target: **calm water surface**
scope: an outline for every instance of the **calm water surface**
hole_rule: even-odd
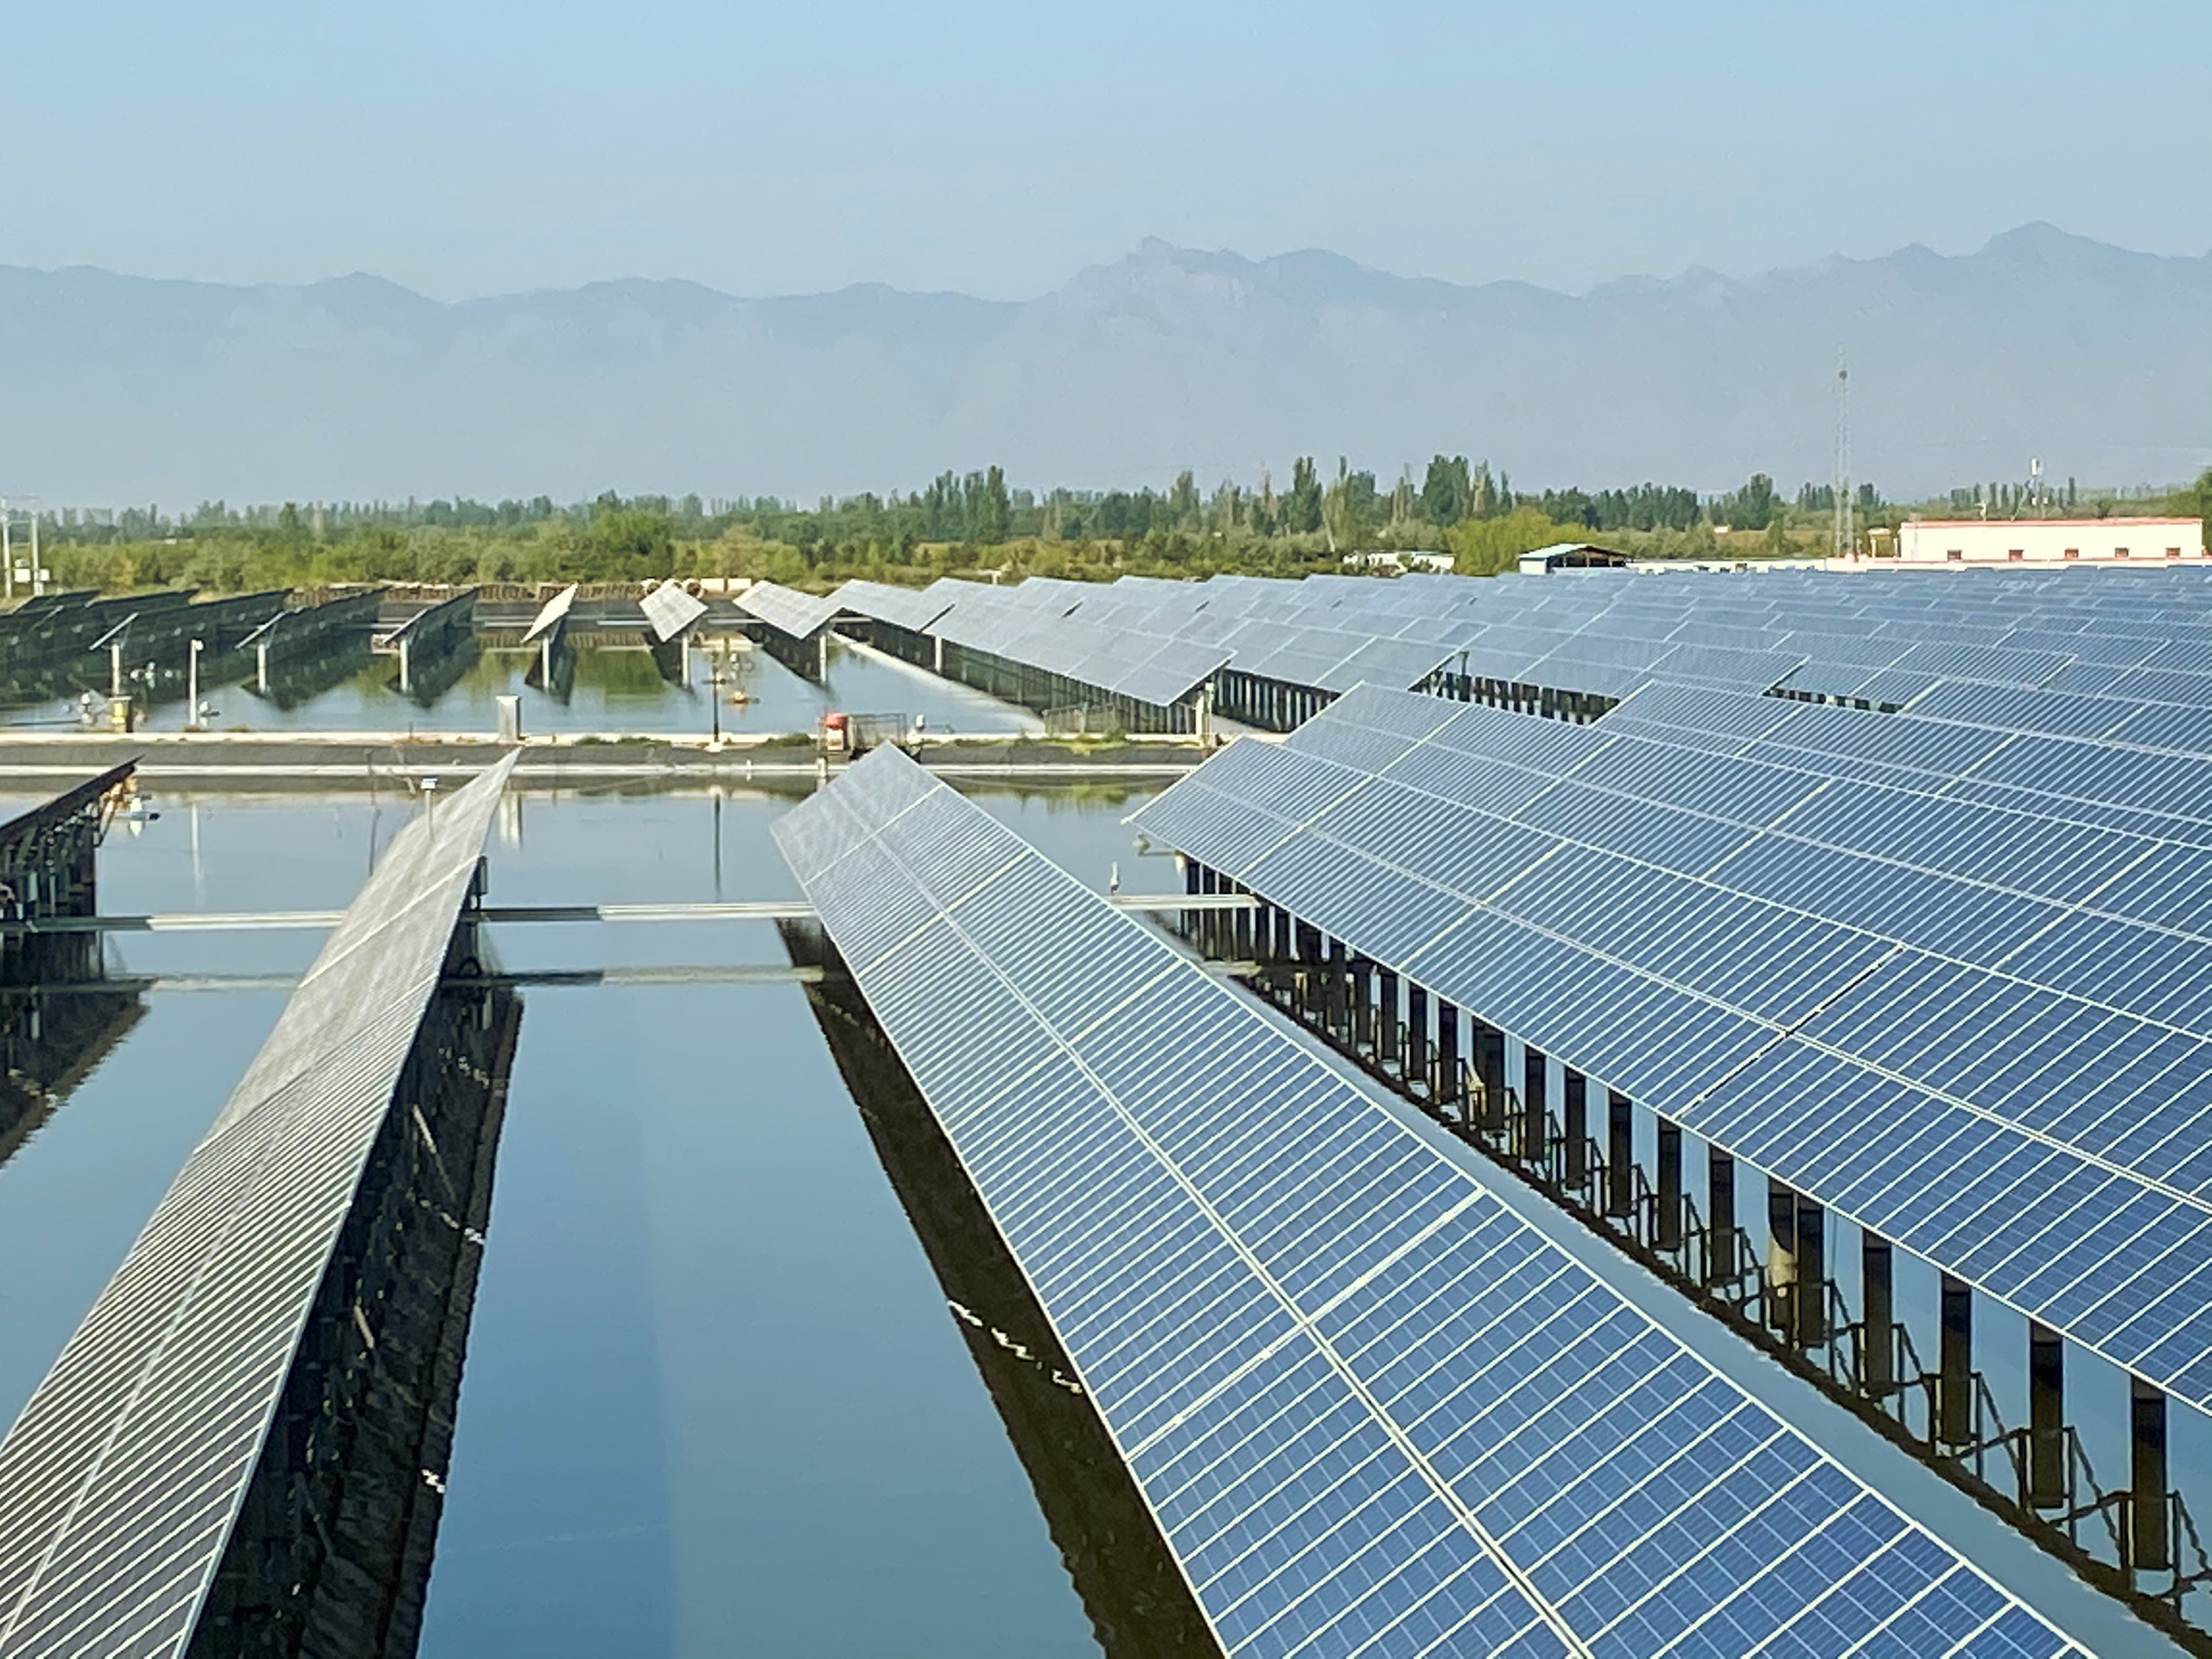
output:
[[[521,696],[526,732],[709,733],[715,717],[707,677],[710,660],[720,661],[748,700],[732,703],[726,686],[719,716],[724,731],[781,733],[811,729],[824,711],[906,715],[937,730],[1001,733],[1039,728],[1025,711],[887,658],[833,644],[821,684],[800,677],[761,649],[692,652],[690,686],[671,682],[643,645],[592,645],[575,652],[573,676],[562,675],[551,693],[524,683],[538,658],[535,650],[479,647],[425,670],[413,696],[398,690],[397,659],[354,651],[272,685],[273,695],[262,695],[251,677],[204,683],[205,723],[218,730],[491,730],[497,726],[497,696]],[[73,702],[57,701],[6,711],[0,722],[62,730],[78,724]],[[182,689],[166,683],[142,723],[146,729],[179,729],[188,721]],[[89,659],[85,689],[105,692],[106,661]],[[226,659],[230,674],[251,674],[249,658]]]
[[[1098,1652],[1014,1452],[795,982],[527,990],[423,1651],[427,1656],[935,1656],[1048,1659]],[[152,992],[141,1019],[0,1173],[0,1254],[41,1270],[0,1276],[0,1420],[12,1417],[106,1278],[276,1018],[283,991]],[[767,796],[535,796],[512,799],[490,847],[494,903],[795,896],[766,828],[788,803]],[[134,836],[119,828],[102,855],[104,909],[333,907],[348,898],[404,810],[361,800],[210,796],[162,799],[162,817]],[[498,949],[507,967],[784,962],[765,923],[499,929]],[[1166,861],[1134,859],[1122,819],[1135,798],[1062,794],[980,798],[1088,882],[1164,887]],[[315,953],[314,933],[137,937],[111,946],[113,964],[134,972],[296,973]]]

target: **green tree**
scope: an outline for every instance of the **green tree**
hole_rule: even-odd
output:
[[[1743,488],[1719,499],[1714,505],[1714,518],[1736,529],[1764,531],[1775,516],[1778,499],[1771,477],[1760,472],[1752,475]]]
[[[1448,458],[1439,453],[1429,461],[1421,492],[1421,515],[1430,524],[1446,529],[1471,515],[1476,507],[1468,459],[1463,455]]]
[[[671,524],[666,513],[632,507],[601,507],[595,511],[583,544],[586,579],[639,579],[671,575],[677,561]]]
[[[1286,499],[1286,527],[1293,533],[1313,533],[1320,530],[1322,524],[1323,493],[1312,457],[1300,457],[1294,461],[1291,490]]]
[[[1167,505],[1173,522],[1179,526],[1195,526],[1200,517],[1200,499],[1192,472],[1186,468],[1178,474],[1168,493]]]
[[[1558,524],[1535,507],[1523,506],[1497,517],[1464,520],[1446,531],[1444,541],[1454,556],[1454,572],[1463,575],[1492,575],[1513,569],[1519,555],[1560,542],[1580,539],[1580,526]]]

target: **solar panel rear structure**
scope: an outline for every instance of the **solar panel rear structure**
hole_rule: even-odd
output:
[[[843,609],[913,632],[922,632],[950,609],[951,600],[926,591],[906,588],[865,580],[854,580],[842,584],[833,595]]]
[[[513,762],[510,756],[402,830],[320,952],[270,1036],[100,1297],[0,1445],[0,1656],[170,1655],[183,1652],[238,1510],[368,1154],[436,986],[491,818]]]
[[[1690,748],[1369,689],[1274,748],[1237,744],[1138,815],[1142,828],[1494,1026],[1637,1100],[2201,1408],[2212,1408],[2212,1147],[2200,1129],[2212,1107],[2212,1023],[2173,988],[2202,984],[2212,944],[2093,909],[2099,878],[2058,824],[2004,813],[1968,837],[1930,836],[1933,864],[1883,847],[1914,810],[1986,811]]]
[[[757,582],[735,599],[739,609],[797,640],[808,640],[835,620],[843,607],[839,594],[822,596],[806,594],[768,582]]]
[[[1843,1653],[2059,1654],[2078,1649],[1523,1222],[1440,1144],[1345,1078],[1309,1041],[1098,898],[900,756],[880,750],[777,824],[777,839],[1032,1285],[1226,1651],[1235,1655]]]

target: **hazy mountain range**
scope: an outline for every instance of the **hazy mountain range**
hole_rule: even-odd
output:
[[[0,487],[60,505],[512,495],[650,492],[797,495],[916,487],[937,471],[1001,463],[1017,485],[1101,486],[1273,472],[1280,486],[1295,454],[1345,455],[1387,477],[1440,449],[1491,460],[1523,487],[1662,481],[1716,491],[1765,469],[1787,489],[1832,474],[1837,351],[1849,350],[1854,474],[1897,495],[2024,474],[2032,454],[2055,476],[2111,484],[2183,480],[2212,459],[2212,260],[2134,253],[2034,224],[1957,257],[1919,247],[1737,279],[1700,270],[1670,279],[1630,277],[1574,296],[1511,282],[1469,286],[1390,275],[1319,251],[1256,260],[1151,242],[1031,302],[998,302],[866,285],[809,296],[742,299],[685,282],[634,280],[443,304],[372,276],[252,288],[0,266]]]

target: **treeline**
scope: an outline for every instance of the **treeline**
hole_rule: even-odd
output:
[[[914,492],[823,499],[810,505],[777,499],[602,495],[588,502],[446,500],[232,506],[218,500],[172,518],[156,507],[43,514],[44,561],[60,583],[116,590],[185,584],[214,591],[353,581],[531,582],[636,580],[679,575],[751,576],[817,587],[853,575],[907,582],[953,572],[1205,575],[1223,570],[1285,575],[1335,568],[1353,551],[1447,550],[1463,574],[1508,569],[1519,553],[1553,542],[1594,537],[1632,553],[1665,558],[1827,551],[1834,486],[1808,483],[1789,499],[1764,473],[1719,496],[1651,482],[1621,489],[1516,492],[1504,474],[1465,456],[1436,455],[1418,480],[1406,468],[1388,486],[1342,457],[1327,474],[1309,457],[1296,460],[1282,490],[1265,474],[1255,488],[1227,481],[1205,493],[1186,470],[1163,489],[1033,492],[1010,487],[1001,467],[941,474]],[[2212,513],[2212,469],[2184,492],[2126,500],[2129,510]],[[1997,485],[1927,504],[1936,511],[2018,511],[2020,500]],[[1899,512],[1865,484],[1853,499],[1860,530]],[[2065,502],[2120,503],[2069,485]]]
[[[1159,532],[1232,538],[1316,537],[1333,550],[1437,548],[1452,525],[1535,507],[1556,523],[1597,531],[1686,530],[1701,521],[1764,528],[1767,513],[1747,514],[1740,501],[1776,499],[1771,480],[1759,474],[1738,493],[1707,499],[1689,488],[1654,484],[1588,492],[1577,487],[1517,494],[1504,474],[1464,456],[1434,455],[1417,481],[1408,468],[1390,483],[1340,457],[1328,474],[1311,456],[1296,459],[1282,487],[1265,474],[1255,488],[1225,480],[1206,493],[1186,470],[1164,489],[1037,492],[1010,487],[1001,467],[940,474],[913,493],[861,493],[806,504],[769,497],[715,499],[645,495],[561,505],[544,495],[488,503],[468,499],[235,506],[215,500],[173,517],[155,507],[54,512],[43,522],[49,540],[94,546],[237,535],[278,544],[326,544],[366,533],[446,528],[528,538],[553,529],[590,542],[603,516],[616,510],[658,515],[676,540],[707,543],[735,531],[795,546],[874,544],[893,555],[931,543],[958,542],[987,546],[1017,541],[1135,540]]]

